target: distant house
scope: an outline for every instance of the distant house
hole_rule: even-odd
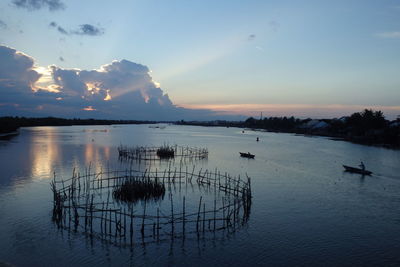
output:
[[[400,127],[400,120],[394,120],[396,121],[392,121],[389,123],[389,127]]]
[[[329,124],[324,121],[320,120],[313,119],[306,122],[301,125],[300,128],[307,129],[311,129],[315,130],[320,129],[324,129],[330,126],[329,125]]]

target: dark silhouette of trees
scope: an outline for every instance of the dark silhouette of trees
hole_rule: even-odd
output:
[[[19,126],[18,121],[16,120],[12,117],[1,117],[0,120],[0,133],[5,133],[12,132],[17,130]]]
[[[297,127],[303,122],[299,119],[295,119],[292,115],[292,117],[270,117],[258,120],[253,118],[253,117],[248,118],[244,123],[245,127],[252,128],[257,128],[264,129],[272,131],[279,131],[290,132],[295,131]]]
[[[323,127],[306,126],[312,119],[300,119],[292,117],[266,117],[262,119],[249,118],[244,121],[228,121],[222,120],[201,122],[195,121],[179,121],[175,124],[183,125],[187,125],[235,127],[258,129],[263,129],[269,131],[294,133],[327,136],[364,144],[384,145],[392,147],[400,147],[400,128],[399,124],[394,122],[400,122],[400,117],[396,121],[388,122],[381,111],[375,111],[371,109],[365,109],[364,111],[354,113],[348,117],[344,117],[340,119],[328,119],[320,120],[326,123]],[[35,126],[58,126],[81,125],[99,125],[122,124],[142,124],[157,123],[153,121],[115,120],[75,119],[66,119],[49,117],[45,118],[4,117],[0,117],[0,134],[14,131],[20,127]]]
[[[387,122],[382,112],[383,111],[374,111],[371,109],[366,109],[361,112],[354,113],[347,119],[346,126],[350,128],[353,133],[359,135],[365,135],[368,131],[375,130],[383,129],[387,126]]]
[[[109,120],[87,119],[76,119],[78,118],[70,119],[56,118],[52,117],[38,118],[12,117],[0,117],[0,133],[7,133],[15,131],[20,127],[39,126],[59,126],[82,125],[100,125],[123,124],[145,124],[156,123],[152,121],[121,120]]]
[[[307,127],[306,125],[311,119],[300,120],[293,117],[272,117],[258,120],[252,117],[249,118],[244,122],[242,127],[265,129],[270,131],[296,133],[328,136],[342,139],[357,143],[372,145],[383,145],[393,147],[400,147],[400,126],[391,126],[384,116],[381,110],[375,111],[371,109],[366,109],[361,112],[354,113],[347,118],[335,119],[326,119],[322,120],[328,125],[325,127]]]

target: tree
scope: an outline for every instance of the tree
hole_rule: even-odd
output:
[[[365,134],[365,132],[375,129],[381,129],[385,127],[386,125],[386,121],[382,112],[383,111],[374,111],[371,109],[365,109],[364,111],[360,112],[354,113],[348,118],[347,122],[347,126],[351,128],[353,132],[357,133],[358,134]]]

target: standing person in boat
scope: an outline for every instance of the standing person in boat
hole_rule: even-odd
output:
[[[365,170],[365,166],[363,162],[361,161],[360,165],[359,165],[362,170],[364,171]]]

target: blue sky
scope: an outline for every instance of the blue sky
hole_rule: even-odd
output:
[[[151,70],[149,82],[169,97],[172,106],[214,110],[199,113],[199,118],[217,114],[223,115],[230,114],[257,115],[262,111],[265,116],[336,117],[369,108],[381,109],[391,119],[400,114],[400,1],[370,0],[358,1],[182,1],[115,1],[5,0],[0,2],[0,44],[24,53],[34,60],[34,66],[40,66],[44,69],[53,64],[60,69],[99,70],[101,66],[124,60],[140,64]],[[94,102],[84,107],[72,106],[78,110],[91,106],[99,112],[104,103]],[[116,90],[99,86],[105,95],[108,89],[112,98]],[[49,11],[50,4],[63,4],[62,8]],[[183,116],[184,109],[171,111],[176,116]],[[41,114],[46,112],[46,106],[39,103],[35,105],[42,106]],[[63,84],[58,84],[60,92],[64,89]],[[91,109],[82,112],[93,114]]]

